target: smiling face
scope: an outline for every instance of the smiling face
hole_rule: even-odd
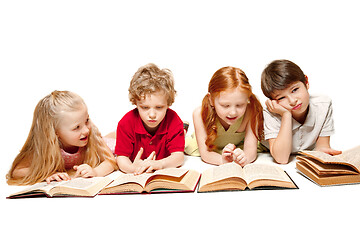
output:
[[[168,104],[167,102],[168,98],[166,94],[162,91],[159,91],[152,94],[150,94],[146,95],[144,99],[137,101],[136,105],[138,109],[139,114],[142,121],[146,130],[151,134],[155,133],[160,123],[161,123],[165,116],[168,108]]]
[[[292,113],[293,118],[299,122],[303,122],[306,117],[309,104],[309,95],[308,91],[309,87],[309,83],[304,84],[303,82],[298,81],[292,84],[291,84],[286,88],[282,90],[278,90],[274,91],[273,98],[275,100],[283,107]]]
[[[87,145],[90,131],[91,127],[90,128],[90,123],[88,111],[86,105],[81,105],[80,110],[70,111],[65,111],[61,113],[61,118],[59,124],[57,128],[56,133],[62,145],[62,147],[66,152],[73,153],[77,151],[79,147],[83,147]]]
[[[244,115],[248,104],[248,94],[244,91],[242,91],[240,87],[232,89],[226,91],[222,91],[218,96],[214,98],[212,105],[214,106],[216,113],[219,118],[222,125],[226,129]]]

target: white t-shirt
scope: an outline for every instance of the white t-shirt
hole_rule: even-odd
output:
[[[329,136],[334,134],[334,122],[332,116],[332,103],[330,98],[326,96],[316,95],[310,96],[309,103],[309,110],[305,121],[302,125],[294,119],[292,119],[292,154],[302,150],[313,150],[318,137],[322,137]],[[280,129],[281,123],[281,115],[271,113],[267,108],[263,110],[264,118],[264,134],[265,140],[271,139],[277,137]],[[263,141],[264,145],[269,148],[269,144],[268,141]]]

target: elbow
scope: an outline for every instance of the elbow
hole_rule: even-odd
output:
[[[182,153],[183,154],[179,154],[179,155],[176,162],[175,161],[176,167],[179,167],[183,165],[184,163],[184,154]]]
[[[273,157],[276,163],[281,164],[287,164],[289,161],[289,155],[288,157],[282,156],[280,157]]]

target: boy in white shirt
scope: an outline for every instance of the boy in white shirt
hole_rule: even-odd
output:
[[[334,125],[332,115],[332,103],[330,98],[323,96],[310,96],[308,92],[309,86],[308,78],[296,64],[287,60],[275,60],[268,65],[264,70],[261,77],[261,87],[265,96],[269,98],[266,102],[267,109],[264,110],[264,134],[266,142],[264,143],[269,149],[271,154],[276,162],[283,164],[288,163],[290,154],[303,150],[318,150],[332,155],[336,155],[342,152],[335,150],[330,147],[330,137],[334,132]]]

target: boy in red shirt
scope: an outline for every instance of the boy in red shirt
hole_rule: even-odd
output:
[[[168,108],[174,101],[176,92],[174,88],[174,83],[173,76],[170,70],[166,69],[160,69],[154,64],[149,64],[139,68],[131,80],[129,90],[129,95],[130,101],[137,107],[130,111],[119,121],[117,129],[115,153],[117,156],[117,163],[119,167],[123,172],[128,173],[140,174],[144,172],[150,172],[165,168],[181,166],[184,160],[184,144],[185,146],[183,123],[175,111]]]

